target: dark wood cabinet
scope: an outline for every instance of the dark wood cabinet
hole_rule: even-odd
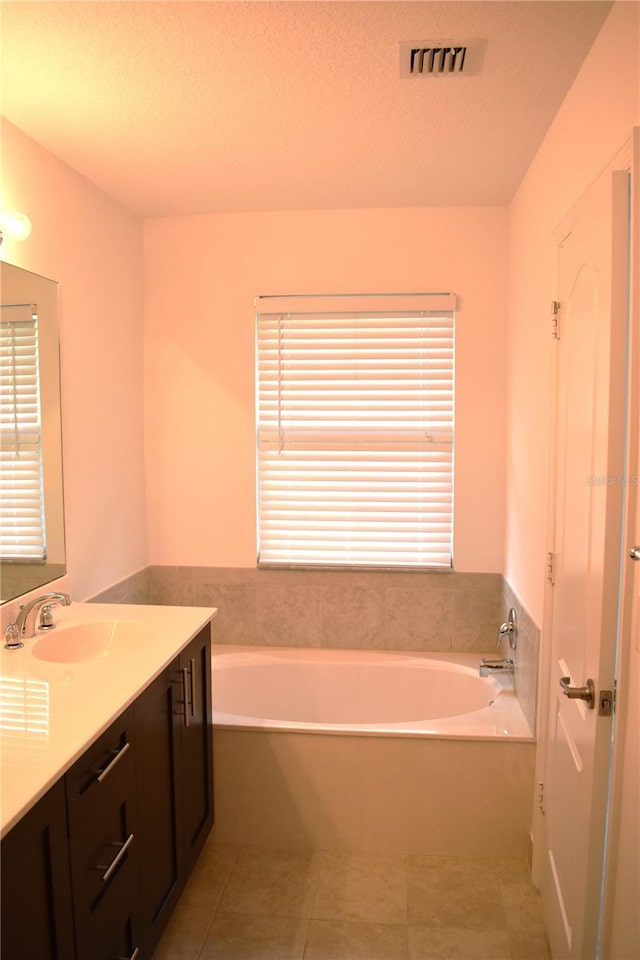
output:
[[[60,779],[1,841],[1,956],[6,960],[74,960],[75,954],[64,781]]]
[[[212,736],[211,713],[210,627],[208,625],[141,695],[135,705],[137,744],[138,803],[140,823],[141,878],[144,955],[150,955],[160,937],[213,822]]]
[[[76,937],[77,960],[111,960],[119,956],[129,958],[141,944],[141,928],[139,866],[139,839],[137,813],[136,757],[136,737],[133,708],[129,708],[91,746],[66,774],[66,785],[72,888]]]
[[[188,699],[188,721],[181,727],[181,764],[183,841],[185,866],[185,879],[189,875],[213,823],[214,813],[213,805],[211,655],[210,626],[201,631],[180,656],[180,664]]]
[[[136,729],[138,736],[137,778],[138,784],[138,806],[140,819],[141,887],[144,955],[150,955],[162,932],[180,894],[183,885],[181,821],[179,816],[181,797],[176,771],[179,767],[181,710],[179,699],[180,684],[179,663],[177,658],[153,682],[135,702]]]
[[[210,627],[209,623],[3,839],[1,851],[2,885],[2,959],[8,960],[144,960],[150,958],[213,823],[212,730]]]

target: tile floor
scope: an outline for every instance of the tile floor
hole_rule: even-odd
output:
[[[509,860],[470,860],[425,856],[395,856],[286,850],[215,844],[209,839],[152,960],[442,960],[550,960],[536,891],[533,887],[524,862]]]

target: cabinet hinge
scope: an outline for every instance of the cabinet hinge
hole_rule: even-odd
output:
[[[545,786],[543,782],[538,783],[537,805],[540,812],[543,816],[545,814],[544,803],[544,788]]]
[[[552,551],[547,553],[546,575],[546,579],[551,585],[555,585],[555,555]]]
[[[552,303],[552,337],[555,339],[559,339],[559,320],[560,308],[561,306],[559,301],[553,300]]]

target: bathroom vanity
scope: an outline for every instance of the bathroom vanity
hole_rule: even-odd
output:
[[[214,820],[211,735],[211,609],[78,604],[59,612],[57,629],[45,637],[36,635],[21,651],[2,651],[0,684],[2,764],[2,960],[114,960],[144,960],[151,956]]]

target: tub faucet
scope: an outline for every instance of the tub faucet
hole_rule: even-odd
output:
[[[39,613],[38,628],[43,629],[54,629],[55,625],[51,611],[52,607],[58,605],[68,606],[72,602],[69,594],[50,592],[39,596],[25,604],[20,605],[16,620],[8,625],[5,631],[5,647],[9,649],[15,649],[23,646],[23,640],[35,636],[37,614]]]
[[[499,626],[497,634],[497,646],[499,649],[504,638],[508,638],[510,648],[515,651],[517,644],[517,634],[518,632],[516,611],[513,607],[509,609],[508,619]]]
[[[514,660],[510,658],[496,659],[482,658],[479,668],[480,677],[485,677],[497,672],[514,673]]]

